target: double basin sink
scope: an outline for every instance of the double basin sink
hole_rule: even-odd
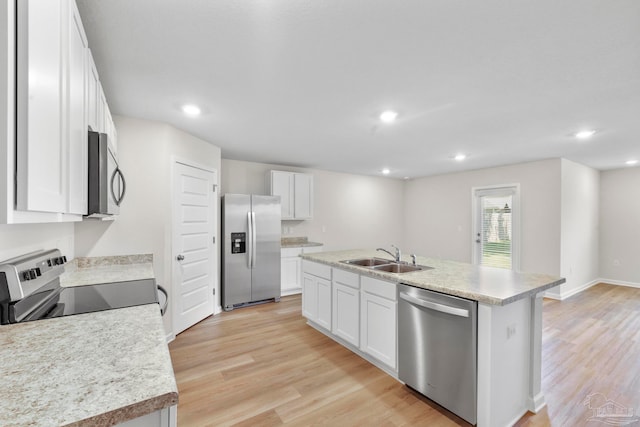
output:
[[[401,263],[385,259],[373,257],[374,258],[363,258],[340,261],[343,263],[368,268],[377,271],[392,273],[407,273],[432,269],[432,267]]]

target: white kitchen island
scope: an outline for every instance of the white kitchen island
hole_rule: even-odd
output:
[[[518,273],[511,270],[484,267],[463,263],[417,257],[417,264],[433,268],[407,273],[388,273],[341,262],[361,258],[386,257],[375,250],[364,249],[303,255],[303,312],[309,324],[397,378],[397,284],[403,283],[416,287],[477,301],[477,425],[481,427],[511,426],[528,411],[537,412],[545,406],[541,382],[542,292],[563,283],[566,279],[542,274]]]

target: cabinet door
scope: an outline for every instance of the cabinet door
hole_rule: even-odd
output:
[[[361,350],[374,357],[394,370],[396,370],[396,355],[397,341],[396,330],[397,318],[396,314],[397,310],[397,303],[362,291],[361,296]]]
[[[292,257],[285,257],[281,258],[281,295],[284,296],[299,292],[300,286],[301,260],[297,255]]]
[[[333,317],[332,328],[333,333],[348,342],[357,347],[359,346],[360,324],[360,294],[359,290],[339,283],[333,282],[333,298],[332,313]]]
[[[293,174],[288,172],[271,171],[271,195],[275,195],[280,196],[281,210],[281,219],[293,219],[294,215],[293,208]]]
[[[294,173],[294,215],[295,219],[311,219],[313,215],[313,176],[308,174],[304,174]]]
[[[98,132],[105,133],[106,131],[106,126],[104,118],[105,118],[105,111],[107,108],[106,100],[102,86],[100,82],[98,82],[97,97],[96,109],[97,121]]]
[[[87,82],[86,97],[87,108],[86,106],[87,114],[87,125],[93,131],[100,132],[98,115],[99,85],[100,85],[98,73],[90,50],[87,50],[86,56],[87,62],[86,68],[87,74],[86,78]]]
[[[317,282],[316,277],[303,272],[302,295],[302,315],[310,320],[316,322],[318,315],[318,311]]]
[[[317,282],[317,300],[318,304],[317,313],[317,324],[330,331],[331,329],[331,305],[332,301],[331,286],[331,281],[320,278],[316,278]]]
[[[87,75],[86,69],[87,63],[86,57],[87,47],[87,41],[78,10],[74,0],[68,1],[69,10],[68,33],[68,103],[66,112],[68,127],[68,167],[69,171],[68,188],[68,213],[81,214],[87,214],[87,184],[88,180],[87,161],[88,153],[86,115],[86,84],[85,79]]]
[[[102,131],[108,135],[108,143],[112,148],[115,155],[117,152],[117,143],[115,131],[115,127],[111,113],[107,102],[106,101],[106,97],[102,91],[103,101],[103,116],[104,131]]]
[[[17,134],[17,204],[19,210],[54,212],[64,212],[66,208],[66,177],[67,147],[64,143],[61,108],[63,99],[62,34],[62,20],[63,6],[61,0],[33,0],[18,2],[17,106],[18,113]]]

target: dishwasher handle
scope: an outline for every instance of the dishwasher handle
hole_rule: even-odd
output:
[[[411,295],[404,292],[399,293],[400,298],[410,303],[429,309],[461,317],[469,317],[469,311],[464,309],[454,307],[421,299]]]

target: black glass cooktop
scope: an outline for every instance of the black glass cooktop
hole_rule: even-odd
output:
[[[99,311],[147,304],[158,303],[157,286],[152,278],[143,280],[120,282],[63,288],[58,297],[55,305],[43,317],[48,318],[79,314]]]

